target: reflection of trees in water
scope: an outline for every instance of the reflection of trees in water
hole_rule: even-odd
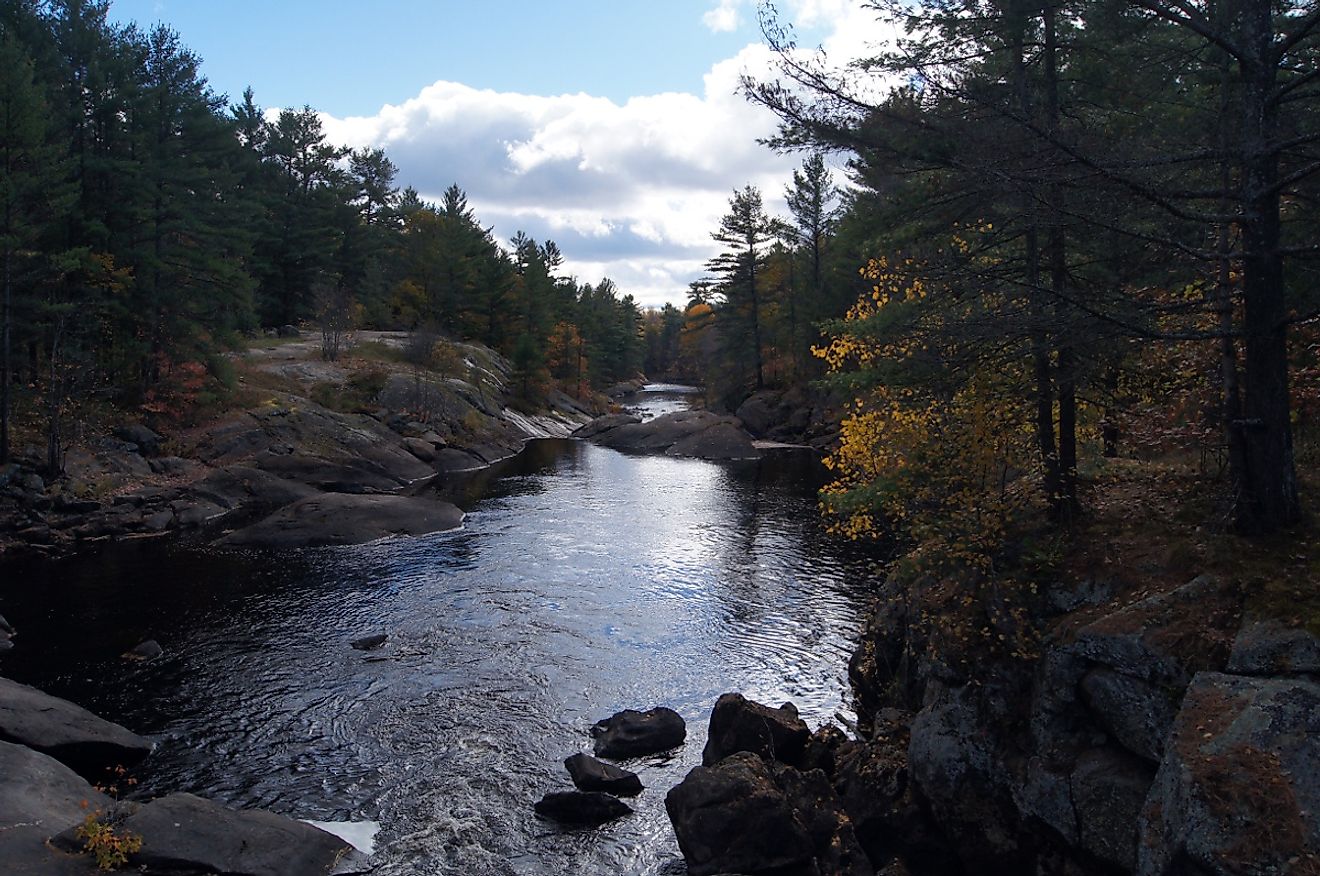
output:
[[[865,552],[826,534],[816,507],[815,492],[822,480],[821,465],[812,453],[787,453],[767,456],[755,463],[728,467],[727,537],[716,542],[720,559],[716,580],[731,621],[758,627],[778,614],[806,623],[815,609],[815,596],[835,594],[860,607],[864,604],[865,579],[871,562]]]

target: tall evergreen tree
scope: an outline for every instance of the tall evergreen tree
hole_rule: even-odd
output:
[[[767,254],[767,246],[778,234],[778,226],[765,211],[760,190],[749,185],[740,191],[735,191],[730,200],[730,210],[721,220],[720,228],[712,234],[713,239],[727,248],[708,263],[707,268],[717,279],[715,290],[722,298],[720,315],[728,330],[723,333],[730,362],[736,368],[754,375],[753,387],[758,391],[764,387],[763,307],[765,303],[765,281],[762,275]]]

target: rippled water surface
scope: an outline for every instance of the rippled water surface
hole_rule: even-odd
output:
[[[377,872],[389,874],[680,873],[684,870],[663,806],[663,793],[699,762],[710,709],[719,693],[734,689],[770,704],[792,699],[811,725],[850,715],[845,661],[862,622],[867,560],[821,534],[813,498],[819,467],[809,458],[789,457],[732,465],[625,454],[577,442],[542,441],[480,487],[461,532],[279,555],[140,544],[68,563],[0,569],[0,610],[20,629],[19,648],[1,667],[6,674],[69,697],[158,740],[158,751],[137,771],[145,794],[185,790],[312,820],[380,822]],[[530,804],[546,791],[570,788],[562,758],[590,747],[586,727],[619,708],[673,706],[689,721],[689,743],[674,753],[629,762],[647,787],[634,815],[597,830],[563,830],[535,817]],[[160,640],[166,657],[142,666],[116,656],[143,638]],[[380,630],[391,638],[381,651],[363,654],[348,647],[349,640]],[[683,406],[676,393],[649,393],[639,405]]]

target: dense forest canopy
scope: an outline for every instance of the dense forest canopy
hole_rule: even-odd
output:
[[[250,89],[232,106],[208,87],[197,59],[165,25],[148,31],[109,23],[107,2],[17,0],[0,4],[0,138],[3,276],[3,353],[0,357],[0,464],[8,459],[15,418],[39,422],[48,441],[48,467],[55,471],[82,408],[93,403],[147,409],[182,384],[222,379],[225,365],[216,355],[259,328],[309,323],[336,339],[326,350],[335,356],[340,335],[357,327],[414,330],[486,343],[512,359],[525,389],[555,381],[580,391],[635,375],[644,363],[640,308],[608,279],[586,286],[558,273],[564,258],[552,241],[538,242],[520,234],[503,246],[480,222],[456,184],[435,205],[395,183],[396,167],[380,149],[349,150],[327,141],[319,115],[309,107],[266,113]]]
[[[766,6],[763,26],[782,63],[778,81],[746,81],[747,94],[784,120],[776,146],[833,150],[848,155],[854,183],[835,247],[846,239],[871,288],[830,332],[825,358],[859,406],[846,422],[837,483],[826,501],[854,531],[869,529],[872,514],[956,516],[976,507],[969,530],[987,526],[1026,470],[1035,474],[1055,520],[1070,520],[1082,501],[1078,475],[1088,448],[1117,454],[1119,437],[1156,444],[1189,438],[1223,457],[1231,484],[1224,513],[1246,532],[1274,531],[1299,520],[1298,439],[1315,440],[1318,228],[1320,6],[1314,3],[1224,0],[1128,2],[933,2],[869,4],[903,36],[873,57],[841,69],[793,47],[791,31]]]

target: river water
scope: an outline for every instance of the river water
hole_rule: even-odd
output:
[[[468,514],[462,531],[350,547],[275,554],[139,543],[71,561],[0,568],[0,609],[19,630],[18,647],[0,666],[4,674],[70,698],[157,741],[157,751],[136,770],[138,795],[188,790],[240,807],[263,807],[308,820],[380,823],[375,855],[380,874],[680,874],[685,871],[663,807],[663,794],[699,762],[710,710],[719,693],[735,690],[770,704],[793,700],[810,725],[851,717],[846,660],[862,624],[869,560],[821,532],[813,500],[821,466],[807,455],[733,464],[628,455],[576,441],[537,441],[518,458],[461,490]],[[563,830],[534,816],[530,805],[547,791],[571,788],[562,759],[590,748],[589,725],[619,709],[668,705],[688,719],[688,743],[675,752],[628,762],[646,786],[633,815],[595,830]],[[682,387],[652,387],[628,403],[645,415],[684,407]],[[145,665],[122,661],[117,655],[145,637],[160,641],[166,656]],[[348,641],[376,631],[390,634],[383,650],[365,653],[350,649]]]

